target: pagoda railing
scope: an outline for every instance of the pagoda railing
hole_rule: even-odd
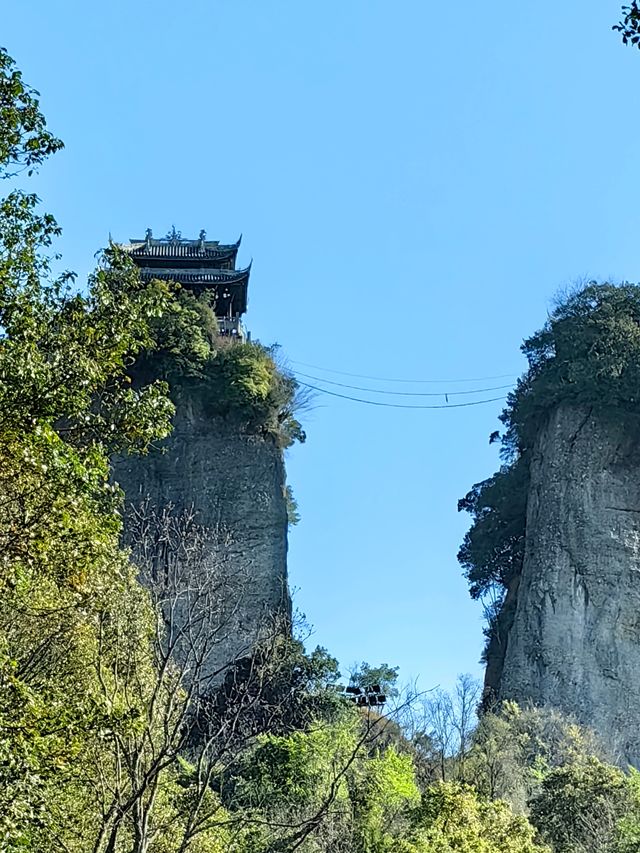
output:
[[[237,318],[218,318],[218,329],[220,336],[236,339],[243,342],[247,340],[248,336],[239,317]]]

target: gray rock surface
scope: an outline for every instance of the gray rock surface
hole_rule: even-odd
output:
[[[134,524],[131,519],[143,504],[147,505],[146,512],[166,510],[176,517],[193,512],[196,523],[204,528],[206,560],[215,561],[216,571],[227,575],[222,584],[224,630],[210,665],[216,670],[248,652],[275,615],[289,617],[291,607],[287,579],[287,515],[285,495],[285,472],[282,452],[271,438],[245,433],[237,422],[217,417],[211,418],[195,403],[180,403],[174,422],[174,432],[162,446],[145,457],[121,457],[113,461],[113,477],[125,491],[125,538],[130,541]]]
[[[498,689],[499,698],[552,706],[573,714],[580,722],[593,728],[617,758],[640,767],[640,421],[620,416],[605,418],[588,409],[560,406],[539,435],[532,462],[524,565]]]

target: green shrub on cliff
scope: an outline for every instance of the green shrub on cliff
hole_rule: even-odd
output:
[[[206,406],[213,414],[236,417],[242,420],[252,429],[274,435],[283,446],[288,446],[296,440],[304,441],[304,433],[294,414],[297,383],[293,377],[282,372],[275,363],[272,350],[257,343],[229,343],[221,339],[206,366],[203,378],[193,390],[200,395]]]
[[[509,396],[506,409],[500,418],[507,428],[503,440],[503,450],[513,458],[531,449],[537,435],[549,412],[560,402],[592,407],[600,412],[640,412],[640,288],[630,284],[618,285],[589,283],[557,304],[543,328],[524,342],[522,349],[529,363],[529,369]]]
[[[208,293],[197,296],[182,288],[177,288],[167,309],[155,320],[153,328],[154,344],[139,361],[135,373],[144,379],[159,378],[168,381],[176,400],[184,396],[200,402],[211,416],[233,417],[248,430],[270,435],[285,447],[296,441],[304,441],[304,433],[294,413],[298,405],[298,384],[292,376],[278,366],[275,359],[276,347],[266,347],[256,342],[240,342],[218,335],[218,322]]]
[[[169,382],[175,382],[186,377],[203,378],[203,371],[214,350],[218,333],[218,322],[208,294],[197,297],[189,291],[174,285],[170,308],[156,318],[153,327],[153,354],[151,362],[150,353],[146,353],[141,360],[141,369],[151,372]],[[131,267],[135,269],[133,263],[129,261]]]

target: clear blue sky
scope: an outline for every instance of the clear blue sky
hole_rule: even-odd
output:
[[[640,52],[624,48],[610,28],[619,18],[619,0],[576,0],[506,3],[355,0],[321,3],[257,0],[187,0],[183,3],[67,0],[32,0],[3,9],[2,41],[40,92],[51,127],[66,141],[66,150],[45,166],[36,188],[65,229],[60,245],[66,264],[84,276],[110,231],[116,240],[141,235],[148,226],[161,236],[173,223],[188,236],[206,227],[209,237],[231,242],[243,231],[242,263],[254,257],[248,325],[264,343],[279,342],[289,358],[348,372],[394,377],[452,379],[521,372],[520,341],[542,323],[556,289],[584,276],[637,280],[639,263],[638,155],[640,134]],[[468,520],[456,514],[456,500],[497,467],[497,454],[486,438],[497,425],[500,403],[448,411],[383,409],[326,397],[305,418],[309,442],[289,454],[288,469],[304,520],[291,536],[290,573],[298,604],[316,628],[313,640],[327,646],[346,665],[358,659],[399,664],[404,678],[420,675],[422,685],[450,684],[459,672],[480,673],[481,613],[469,599],[455,557]]]

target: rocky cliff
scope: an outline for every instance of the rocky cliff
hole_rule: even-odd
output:
[[[488,681],[500,698],[551,705],[572,713],[581,722],[594,728],[621,760],[640,766],[640,421],[637,416],[596,416],[592,409],[564,404],[557,407],[539,433],[531,458],[524,563],[520,577],[506,595],[505,639],[501,666],[488,666]]]
[[[195,399],[178,403],[173,432],[164,445],[145,457],[128,457],[115,460],[113,477],[125,491],[125,534],[130,541],[133,529],[139,527],[136,517],[144,505],[144,513],[169,513],[173,518],[192,517],[196,524],[188,528],[204,538],[203,561],[215,564],[215,572],[208,574],[220,584],[220,619],[224,626],[210,666],[217,670],[248,652],[274,615],[290,616],[290,602],[287,581],[287,514],[285,494],[285,474],[282,451],[271,437],[248,433],[234,418],[212,417]]]

